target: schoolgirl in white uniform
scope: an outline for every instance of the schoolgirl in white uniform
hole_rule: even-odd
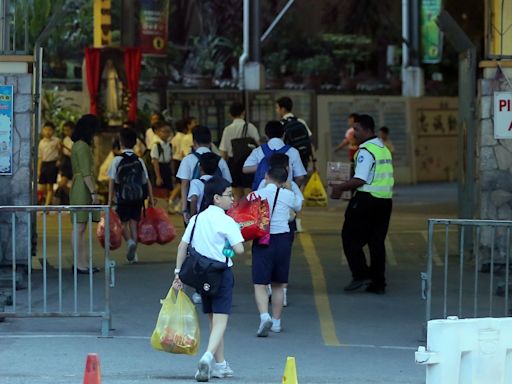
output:
[[[200,213],[192,217],[186,229],[178,248],[175,275],[173,285],[174,289],[183,289],[183,284],[179,277],[180,269],[187,255],[187,249],[190,243],[193,248],[202,255],[217,261],[225,262],[227,255],[240,255],[244,254],[243,238],[238,224],[224,212],[232,207],[234,199],[230,183],[221,177],[215,176],[205,183],[205,191]],[[207,381],[212,377],[220,378],[233,376],[233,372],[224,358],[224,335],[231,310],[234,279],[231,269],[234,261],[228,256],[228,268],[224,270],[221,284],[217,293],[213,296],[202,295],[202,302],[203,312],[208,315],[210,323],[210,335],[207,349],[199,361],[195,377],[197,381]],[[191,240],[192,230],[194,233]]]

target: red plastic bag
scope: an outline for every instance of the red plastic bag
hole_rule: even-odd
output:
[[[240,200],[237,204],[227,211],[227,214],[235,220],[241,227],[241,233],[245,240],[253,240],[267,237],[270,230],[269,207],[267,199],[263,200],[255,194],[251,193],[247,197]]]
[[[171,242],[176,236],[176,231],[171,222],[167,214],[164,209],[160,208],[155,208],[151,207],[147,209],[147,218],[151,220],[156,231],[157,235],[157,243],[161,244],[165,244]]]
[[[119,217],[116,212],[112,209],[110,209],[110,224],[109,222],[110,230],[110,250],[118,249],[121,245],[122,241],[122,230],[123,232],[122,224]],[[105,218],[103,214],[97,227],[97,236],[100,243],[103,248],[105,248]]]
[[[139,242],[146,245],[150,245],[156,242],[158,237],[157,232],[153,224],[153,220],[145,214],[143,214],[138,224],[137,237]]]

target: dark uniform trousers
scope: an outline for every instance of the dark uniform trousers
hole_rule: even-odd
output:
[[[343,248],[354,280],[371,279],[374,285],[380,287],[385,287],[385,262],[386,258],[385,241],[389,225],[392,208],[392,199],[377,198],[366,192],[357,191],[350,201],[346,209],[345,215],[345,219],[341,234],[342,236]],[[370,254],[370,266],[368,266],[363,248],[368,243]]]

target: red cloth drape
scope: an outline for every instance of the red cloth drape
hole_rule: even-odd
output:
[[[90,97],[90,113],[96,115],[97,115],[97,101],[99,92],[100,82],[100,59],[101,53],[100,49],[96,48],[85,48],[86,75],[87,85]]]
[[[137,116],[137,94],[139,83],[139,79],[141,67],[141,48],[125,48],[124,53],[124,61],[126,77],[127,77],[128,88],[130,92],[130,98],[128,116],[128,120],[132,121],[136,120]]]

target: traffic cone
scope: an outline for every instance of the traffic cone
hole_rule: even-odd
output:
[[[90,353],[87,355],[86,366],[85,368],[83,384],[101,384],[101,371],[100,367],[99,356],[95,353]]]
[[[287,357],[287,359],[286,363],[282,380],[282,384],[298,384],[298,380],[297,375],[295,359],[294,357]]]

